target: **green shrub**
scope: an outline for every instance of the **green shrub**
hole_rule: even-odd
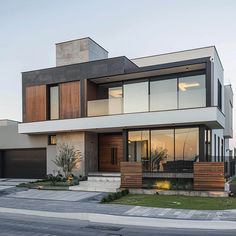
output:
[[[106,203],[111,202],[120,198],[127,195],[128,193],[129,195],[129,190],[127,189],[114,193],[111,193],[106,196],[107,197],[102,198],[100,202],[102,203]]]

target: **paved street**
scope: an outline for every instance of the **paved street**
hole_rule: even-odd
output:
[[[155,228],[139,227],[133,227],[116,225],[98,224],[93,224],[86,221],[72,220],[64,219],[60,219],[41,217],[36,217],[21,215],[4,214],[0,214],[0,235],[3,236],[47,236],[79,236],[77,235],[84,236],[142,236],[146,235],[153,236],[157,236],[161,235],[168,236],[181,236],[185,235],[194,236],[198,235],[217,236],[234,236],[236,231],[224,230],[206,230],[184,229]]]

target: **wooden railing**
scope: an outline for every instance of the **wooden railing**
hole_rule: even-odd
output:
[[[209,190],[220,191],[224,191],[225,180],[224,173],[224,163],[222,162],[198,162],[194,163],[194,190]]]
[[[120,163],[121,179],[121,188],[142,188],[142,166],[141,162],[122,162]]]

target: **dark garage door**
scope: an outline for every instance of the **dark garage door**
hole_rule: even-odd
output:
[[[45,178],[46,172],[46,149],[21,149],[17,150],[8,150],[2,151],[1,159],[3,160],[1,162],[2,166],[2,177],[5,178]]]

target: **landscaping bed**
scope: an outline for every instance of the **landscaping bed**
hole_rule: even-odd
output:
[[[150,207],[167,208],[185,209],[204,210],[217,210],[236,209],[236,198],[232,197],[225,198],[205,197],[201,197],[179,196],[166,196],[160,195],[154,194],[156,195],[133,194],[129,194],[127,195],[108,203],[117,204],[129,205],[142,206]]]
[[[33,189],[51,190],[69,190],[69,186],[73,186],[72,185],[66,182],[57,182],[54,184],[53,185],[51,181],[46,181],[47,180],[43,181],[38,181],[26,183],[19,184],[17,187],[23,187]]]
[[[75,176],[72,176],[72,175],[66,178],[61,175],[55,175],[57,176],[49,175],[48,174],[47,179],[43,180],[38,180],[33,182],[23,183],[20,184],[16,187],[23,187],[33,189],[52,190],[69,190],[70,185],[71,186],[77,185],[79,184],[79,180],[80,181],[86,180],[85,179],[81,177],[79,178]]]

